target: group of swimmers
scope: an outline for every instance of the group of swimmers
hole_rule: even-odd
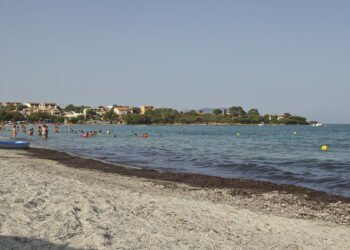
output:
[[[90,137],[98,135],[100,136],[102,135],[102,131],[101,129],[98,131],[88,131],[84,132],[84,130],[80,130],[81,136],[86,137]],[[106,130],[106,135],[108,135],[109,136],[111,132],[111,130],[109,129]],[[70,128],[69,132],[70,131],[71,132],[75,132]],[[116,137],[116,135],[113,136]]]
[[[38,125],[37,130],[37,135],[43,137],[41,138],[47,139],[49,135],[49,127],[45,124],[41,125]],[[12,137],[15,138],[16,138],[19,133],[20,129],[19,126],[13,125],[12,130]],[[28,135],[30,136],[34,136],[34,129],[32,126],[28,131]],[[25,125],[21,125],[21,128],[22,132],[26,134],[27,132],[27,126]],[[58,131],[58,126],[55,126],[54,129],[54,133],[57,134],[58,134],[59,130]]]
[[[96,131],[89,131],[79,130],[81,137],[92,137],[97,135],[101,136],[102,134],[102,130]],[[135,136],[139,136],[145,138],[145,139],[149,137],[148,133],[144,133],[140,134],[134,133]],[[106,130],[106,134],[108,137],[111,133],[111,130],[109,129]],[[69,131],[70,132],[76,132],[70,128]],[[115,138],[118,136],[114,134],[113,137]]]
[[[23,125],[19,126],[13,125],[12,130],[12,137],[15,138],[17,137],[20,131],[20,128],[23,133],[26,134],[28,133],[29,136],[34,136],[35,132],[33,127],[27,129],[27,125]],[[68,132],[73,133],[79,134],[83,137],[92,137],[97,135],[101,136],[103,134],[101,128],[97,131],[72,130],[74,129],[70,127],[68,127]],[[40,124],[39,126],[38,124],[36,131],[36,135],[46,139],[49,137],[49,127],[45,124]],[[144,133],[140,134],[134,133],[135,136],[137,136],[145,138],[145,139],[149,137],[148,133]],[[59,128],[58,126],[54,126],[54,133],[57,134],[59,133]],[[105,133],[107,136],[111,135],[111,129],[107,129]],[[114,139],[118,136],[114,134]]]

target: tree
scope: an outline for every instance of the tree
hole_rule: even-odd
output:
[[[73,118],[68,119],[68,122],[73,123],[71,124],[75,124],[78,123],[79,119],[75,117],[71,117]]]
[[[178,115],[178,111],[173,109],[167,108],[158,108],[160,109],[152,110],[147,110],[145,114],[146,120],[146,122],[158,124],[170,124],[174,123],[176,118]]]
[[[246,113],[242,107],[240,106],[233,106],[229,108],[229,110],[230,114],[234,117],[239,118],[245,117]]]
[[[106,113],[103,118],[103,119],[107,121],[112,121],[110,122],[118,120],[118,118],[119,118],[117,114],[114,113],[114,109],[112,109]]]
[[[12,118],[13,122],[21,121],[25,121],[26,119],[21,113],[17,112],[13,112],[12,114]]]
[[[184,114],[191,115],[197,115],[197,112],[195,110],[191,110],[187,112]]]
[[[309,124],[306,120],[306,118],[305,117],[295,116],[285,117],[283,120],[283,121],[285,124],[294,125],[294,124],[305,125]]]
[[[250,109],[247,114],[249,123],[251,123],[255,124],[263,121],[264,120],[260,115],[258,109],[252,108],[254,109]]]
[[[219,115],[223,113],[221,109],[215,109],[211,112],[215,115]]]
[[[92,109],[87,109],[86,112],[86,117],[90,117],[89,118],[94,116],[95,114],[96,116],[96,112]]]
[[[128,124],[143,124],[147,123],[146,117],[144,115],[136,114],[126,114],[122,116],[123,121]]]
[[[16,110],[16,106],[12,105],[6,105],[8,106],[3,106],[1,109],[5,111],[15,111]]]
[[[252,108],[254,109],[250,109],[247,114],[248,114],[248,118],[256,118],[260,116],[259,113],[258,109]]]
[[[70,104],[66,106],[64,110],[66,112],[74,111],[74,112],[78,113],[82,113],[85,108],[91,108],[88,106],[83,106],[85,105],[78,106],[72,105],[74,104]]]
[[[76,112],[80,112],[80,108],[76,106],[72,105],[74,104],[70,104],[66,106],[64,110],[67,112],[73,111]]]
[[[283,114],[284,118],[288,118],[292,116],[290,113],[284,113],[284,116]]]
[[[28,108],[26,105],[22,104],[18,106],[17,105],[17,110],[21,111],[26,108]]]
[[[11,120],[11,119],[8,112],[7,112],[3,110],[1,110],[0,113],[0,121],[7,121]]]
[[[140,114],[141,113],[141,109],[138,107],[133,107],[133,113],[136,114]]]
[[[24,121],[25,119],[25,118],[21,113],[14,111],[6,111],[2,110],[1,112],[0,110],[0,121],[15,121],[13,122],[20,121]]]
[[[36,122],[46,122],[63,123],[64,121],[64,117],[55,115],[52,115],[46,112],[38,112],[40,113],[35,113],[30,115],[26,115],[28,116],[26,117],[27,121],[31,123]]]

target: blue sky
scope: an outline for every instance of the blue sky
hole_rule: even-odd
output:
[[[62,104],[76,104],[99,105],[121,104],[130,105],[152,104],[158,107],[173,107],[179,109],[213,107],[225,107],[240,105],[247,109],[258,108],[261,113],[281,113],[288,112],[323,122],[350,123],[349,101],[350,85],[350,1],[297,0],[291,1],[207,1],[203,0],[191,1],[91,1],[87,0],[33,1],[0,0],[0,101],[52,101]]]

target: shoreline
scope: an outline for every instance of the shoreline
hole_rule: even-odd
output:
[[[25,150],[31,153],[33,157],[50,160],[53,160],[70,167],[94,170],[115,174],[145,178],[156,180],[167,181],[184,184],[187,184],[195,187],[215,189],[215,188],[222,189],[228,188],[236,190],[238,193],[242,192],[242,194],[258,194],[276,191],[296,195],[307,195],[310,200],[324,203],[339,202],[350,203],[350,197],[333,194],[304,187],[288,184],[277,184],[272,182],[249,179],[228,178],[192,173],[183,173],[167,171],[159,171],[151,169],[120,164],[116,163],[112,163],[98,159],[81,156],[72,153],[41,147],[36,147]]]
[[[207,123],[209,124],[203,123],[195,123],[183,124],[179,123],[167,124],[160,123],[162,124],[120,124],[116,123],[100,122],[95,123],[91,122],[92,123],[77,123],[73,124],[65,123],[60,123],[59,126],[97,126],[95,125],[102,126],[259,126],[259,123],[250,124],[236,123]],[[311,126],[311,124],[281,124],[277,123],[273,124],[267,124],[269,123],[262,125],[265,126]],[[37,122],[39,123],[29,123],[26,125],[31,125],[35,126],[42,123]],[[14,125],[10,124],[6,124],[2,126],[5,127],[11,127]],[[58,123],[56,123],[47,123],[50,125],[54,125]],[[338,124],[340,125],[347,125],[349,124]],[[323,124],[326,125],[330,125],[328,124]]]
[[[239,202],[237,205],[243,208],[253,209],[254,211],[265,214],[271,214],[286,217],[317,220],[346,225],[350,225],[350,198],[298,186],[285,184],[275,184],[271,182],[245,179],[231,179],[220,177],[197,174],[186,173],[160,172],[156,170],[133,167],[124,165],[124,166],[91,158],[86,158],[73,154],[46,148],[31,148],[26,150],[32,158],[54,161],[65,166],[73,169],[107,173],[113,176],[122,176],[159,183],[166,188],[171,188],[181,185],[185,185],[195,189],[205,190],[219,194],[227,194],[231,197],[239,197]]]
[[[349,245],[350,231],[350,204],[349,199],[299,187],[246,180],[234,180],[193,174],[161,173],[154,170],[128,168],[49,149],[41,148],[33,148],[26,150],[0,150],[0,231],[0,245],[5,248],[24,249],[40,248],[49,249],[115,249],[119,248],[136,249],[223,249],[232,248],[255,249],[347,249]]]

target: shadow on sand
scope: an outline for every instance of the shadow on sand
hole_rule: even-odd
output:
[[[61,245],[52,243],[44,240],[32,238],[13,236],[6,236],[0,235],[0,249],[3,250],[39,250],[43,249],[58,250],[78,250],[78,248],[74,248],[66,246],[69,244],[67,244]]]

